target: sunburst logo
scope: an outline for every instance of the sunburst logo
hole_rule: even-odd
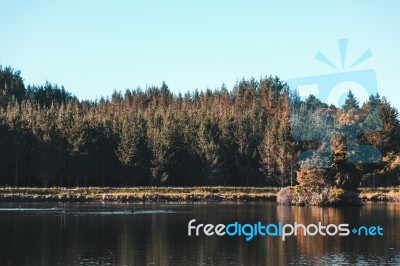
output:
[[[342,106],[344,97],[345,97],[350,89],[359,100],[362,101],[366,100],[371,95],[376,95],[378,92],[376,74],[375,70],[371,69],[355,71],[350,71],[355,67],[359,65],[368,59],[373,56],[371,49],[367,49],[349,66],[347,71],[345,71],[348,43],[348,39],[339,39],[338,43],[341,62],[341,68],[334,64],[325,54],[320,51],[316,53],[315,59],[330,67],[335,70],[340,71],[337,73],[314,76],[308,76],[299,78],[289,79],[287,82],[291,89],[296,90],[301,98],[306,98],[311,94],[317,97],[322,101],[328,104],[333,104],[337,106]]]
[[[343,70],[345,66],[346,54],[347,54],[348,40],[346,39],[339,39],[338,42],[341,60],[341,69]],[[358,57],[358,59],[348,68],[351,69],[356,66],[373,56],[371,49],[368,48],[365,52],[361,54],[362,55]],[[318,51],[315,57],[315,59],[335,69],[335,70],[339,70],[337,66],[330,61],[321,51]]]

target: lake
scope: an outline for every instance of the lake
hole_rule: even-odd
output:
[[[327,208],[280,206],[273,202],[229,203],[222,203],[122,203],[108,204],[94,203],[0,203],[0,265],[283,265],[287,264],[298,265],[329,265],[336,264],[367,265],[400,264],[400,204],[367,203],[360,207]],[[204,232],[197,236],[188,236],[188,222],[196,218],[196,223],[227,224],[234,222],[255,224],[259,221],[266,223],[301,223],[306,225],[312,223],[333,224],[348,223],[351,228],[359,226],[382,226],[384,236],[359,236],[352,233],[348,236],[305,236],[301,234],[297,236],[288,236],[284,242],[281,237],[259,235],[246,242],[246,236],[206,236]]]

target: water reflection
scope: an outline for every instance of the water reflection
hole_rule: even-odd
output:
[[[39,204],[27,203],[17,205],[3,202],[0,206],[0,265],[67,265],[74,264],[97,265],[183,265],[243,265],[256,264],[260,265],[359,264],[400,264],[399,246],[400,234],[398,230],[400,205],[394,204],[367,204],[361,207],[329,208],[279,206],[274,203],[222,203],[160,204],[55,204]],[[348,223],[352,226],[369,225],[381,225],[384,229],[384,237],[357,236],[339,237],[305,236],[301,235],[288,237],[285,242],[279,237],[256,237],[247,242],[244,237],[187,236],[187,223],[194,218],[199,223],[227,224],[236,221],[243,223],[255,223],[259,221],[273,223],[280,221],[287,223],[296,222],[306,224],[314,223],[333,224]],[[54,210],[68,209],[67,213]]]

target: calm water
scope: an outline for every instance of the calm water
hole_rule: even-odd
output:
[[[367,204],[362,207],[328,208],[279,206],[274,203],[201,203],[179,204],[116,204],[72,203],[68,204],[0,203],[0,265],[230,265],[282,265],[286,264],[301,265],[317,264],[315,265],[350,264],[369,265],[400,264],[400,204]],[[247,242],[244,237],[187,236],[187,223],[194,218],[199,223],[228,224],[237,220],[243,223],[268,222],[299,223],[308,224],[320,221],[324,224],[348,223],[352,226],[363,225],[379,225],[384,228],[384,236],[378,237],[352,235],[345,237],[293,236],[284,241],[277,237],[256,237]]]

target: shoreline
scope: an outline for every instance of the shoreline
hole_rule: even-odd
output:
[[[277,194],[280,189],[279,187],[165,187],[101,188],[97,187],[77,188],[20,188],[9,187],[5,188],[0,188],[0,202],[97,202],[95,201],[104,202],[195,202],[199,201],[206,202],[217,202],[221,201],[240,202],[262,201],[267,202],[272,202],[276,201]],[[360,188],[360,199],[364,202],[400,202],[400,187],[391,187],[387,188]]]
[[[87,202],[91,201],[110,202],[189,202],[204,201],[208,202],[227,201],[235,201],[239,202],[252,201],[276,201],[276,195],[280,188],[268,187],[264,188],[254,187],[160,187],[106,188],[93,187],[83,188],[16,188],[11,187],[7,188],[0,188],[0,202]]]

